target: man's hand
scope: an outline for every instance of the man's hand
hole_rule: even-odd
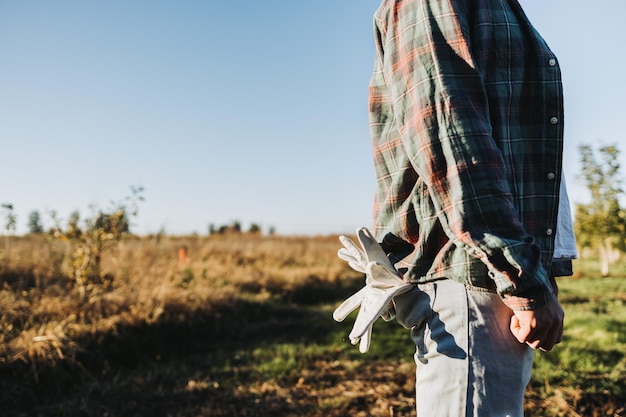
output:
[[[511,319],[510,329],[512,333],[520,343],[525,343],[529,346],[534,349],[538,348],[544,351],[548,351],[561,341],[563,330],[564,311],[555,296],[545,305],[535,310],[524,310],[526,311],[513,310],[514,314]]]

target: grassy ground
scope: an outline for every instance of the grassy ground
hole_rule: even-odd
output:
[[[103,279],[80,292],[69,278],[66,260],[70,245],[34,237],[15,239],[0,261],[0,402],[3,416],[384,416],[414,416],[413,346],[406,330],[394,323],[376,323],[371,351],[363,355],[345,339],[353,322],[334,323],[331,310],[361,286],[363,280],[335,257],[339,244],[335,238],[230,237],[128,240],[103,256]],[[626,395],[626,269],[618,265],[612,278],[599,278],[594,262],[579,262],[577,277],[559,280],[567,318],[564,342],[550,353],[537,353],[533,378],[527,394],[527,416],[625,416]],[[186,246],[190,260],[178,259],[178,248]]]

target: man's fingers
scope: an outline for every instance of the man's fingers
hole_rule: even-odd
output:
[[[533,349],[537,349],[538,348],[540,344],[540,340],[536,340],[532,342],[526,342],[527,345]]]
[[[526,343],[529,336],[532,330],[529,325],[522,323],[517,316],[513,315],[511,318],[510,328],[511,332],[520,343]]]
[[[561,341],[563,332],[563,313],[560,305],[556,302],[547,305],[535,311],[515,311],[511,319],[510,328],[513,335],[520,343],[524,343],[534,349],[538,348],[545,351],[549,351],[557,344]]]

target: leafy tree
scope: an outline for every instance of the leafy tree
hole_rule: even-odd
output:
[[[4,228],[8,234],[14,233],[16,229],[17,218],[14,212],[14,208],[12,204],[8,203],[3,203],[1,206],[4,212],[5,219],[5,223]]]
[[[79,211],[75,211],[71,213],[67,223],[67,229],[65,233],[69,237],[78,237],[83,233],[79,225],[80,219],[80,215]]]
[[[112,202],[111,207],[106,213],[93,207],[91,209],[93,214],[84,221],[84,230],[80,229],[78,225],[80,218],[78,212],[72,213],[68,222],[67,230],[63,231],[55,212],[50,212],[56,226],[53,230],[54,235],[61,240],[69,241],[72,245],[71,262],[74,280],[83,295],[89,285],[101,279],[101,258],[104,249],[115,245],[130,233],[130,217],[135,217],[138,213],[139,203],[143,201],[143,187],[131,187],[131,195],[118,202]]]
[[[8,269],[8,267],[10,260],[11,245],[11,241],[10,236],[16,231],[17,218],[14,212],[14,206],[9,203],[4,203],[0,206],[4,213],[5,221],[4,228],[7,233],[5,240],[5,253],[3,254],[6,261],[6,265]]]
[[[253,234],[261,234],[262,231],[261,226],[255,223],[252,223],[249,228],[248,231],[248,233]]]
[[[615,250],[626,250],[626,213],[620,205],[620,199],[623,195],[622,180],[620,176],[619,149],[614,145],[599,146],[597,158],[591,145],[585,144],[580,147],[582,169],[581,176],[590,192],[591,199],[588,204],[577,204],[575,228],[577,239],[581,246],[599,249],[602,276],[608,276],[612,256]]]
[[[242,231],[241,223],[238,221],[234,221],[229,225],[224,225],[220,226],[217,230],[213,229],[214,233],[221,234],[240,234]]]
[[[35,210],[36,211],[32,211],[29,215],[28,226],[29,233],[36,234],[42,234],[44,230],[43,226],[41,222],[41,216],[39,212]]]
[[[123,208],[116,210],[110,214],[100,212],[97,217],[95,223],[95,227],[103,230],[104,233],[119,235],[130,232],[128,216],[127,212]]]

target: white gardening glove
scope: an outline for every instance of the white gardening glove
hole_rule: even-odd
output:
[[[333,318],[337,321],[342,321],[356,308],[361,307],[352,330],[349,335],[352,344],[360,343],[359,348],[362,353],[368,352],[374,322],[389,309],[390,302],[394,297],[411,289],[413,285],[403,281],[402,276],[397,272],[376,240],[367,228],[359,228],[356,233],[363,250],[358,247],[352,240],[345,236],[339,236],[340,242],[345,246],[337,252],[339,257],[347,262],[355,270],[366,274],[365,286],[356,293],[344,301],[333,313]]]

